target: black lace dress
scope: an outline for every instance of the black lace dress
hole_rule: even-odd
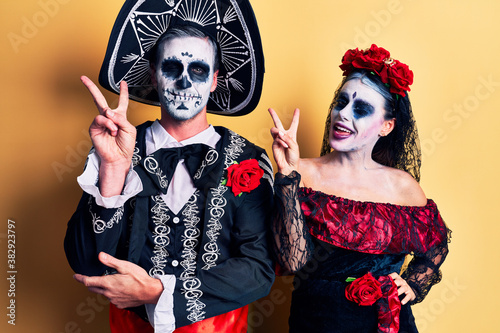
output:
[[[309,189],[299,187],[300,175],[294,171],[290,176],[276,175],[275,188],[277,197],[274,224],[277,257],[281,273],[295,273],[290,320],[290,332],[357,332],[417,332],[409,303],[401,307],[394,282],[387,275],[393,272],[400,273],[407,255],[413,255],[412,259],[402,274],[417,296],[412,304],[422,301],[432,286],[441,280],[440,266],[445,259],[448,252],[449,231],[444,223],[434,202],[430,199],[424,207],[415,207],[348,200]],[[361,287],[363,293],[367,286],[376,285],[378,295],[371,305],[360,305],[347,296],[346,289],[351,283]],[[367,276],[377,282],[366,282]]]

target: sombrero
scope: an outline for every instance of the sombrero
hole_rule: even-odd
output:
[[[234,116],[247,114],[257,106],[261,95],[264,70],[264,60],[261,41],[257,23],[251,6],[248,0],[126,0],[118,15],[112,30],[101,70],[99,76],[99,82],[105,88],[115,93],[119,93],[120,81],[125,80],[129,86],[129,95],[131,99],[147,104],[160,105],[157,93],[151,83],[149,59],[152,49],[162,34],[170,27],[178,25],[193,25],[215,39],[220,49],[220,64],[217,89],[211,94],[207,107],[208,112],[217,114]]]

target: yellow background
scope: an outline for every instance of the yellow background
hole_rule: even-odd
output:
[[[260,26],[266,60],[266,72],[262,99],[253,114],[237,118],[210,116],[212,124],[227,126],[265,148],[271,155],[269,129],[273,125],[266,109],[273,106],[287,125],[296,106],[302,111],[299,135],[302,156],[318,156],[325,115],[333,93],[341,79],[340,60],[346,49],[355,46],[366,48],[373,42],[388,49],[394,57],[410,65],[416,76],[410,95],[423,147],[422,186],[428,196],[436,201],[453,234],[449,257],[443,266],[444,277],[423,303],[413,308],[421,332],[498,332],[498,242],[500,229],[497,215],[499,175],[500,67],[500,3],[494,0],[442,1],[383,0],[336,1],[330,0],[253,0],[253,5]],[[123,2],[118,0],[1,0],[0,5],[1,30],[0,97],[2,149],[0,207],[0,332],[108,332],[106,301],[88,292],[74,281],[63,252],[62,244],[67,221],[75,208],[81,192],[75,179],[81,173],[86,153],[90,146],[87,130],[96,112],[90,96],[78,79],[82,73],[96,80],[112,25]],[[286,332],[290,290],[290,282],[279,278],[271,295],[255,305],[250,322],[254,332]],[[8,219],[15,221],[16,243],[16,326],[8,325],[7,229]],[[129,118],[134,125],[158,117],[158,110],[132,102]],[[116,105],[116,96],[108,93],[110,104]]]

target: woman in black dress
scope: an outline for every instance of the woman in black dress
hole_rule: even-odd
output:
[[[270,130],[273,137],[273,153],[278,169],[275,182],[276,198],[276,212],[274,223],[276,253],[281,272],[295,274],[290,320],[290,332],[418,332],[409,306],[422,301],[431,287],[441,280],[440,266],[448,253],[449,231],[444,223],[434,202],[427,198],[419,185],[420,153],[417,132],[408,96],[409,86],[413,80],[413,73],[406,65],[392,58],[385,49],[373,45],[369,50],[348,50],[342,60],[343,80],[333,99],[326,124],[321,157],[307,159],[300,158],[296,137],[300,110],[295,110],[290,128],[286,131],[275,111],[269,109],[276,126]],[[403,268],[407,254],[413,257],[407,266]]]

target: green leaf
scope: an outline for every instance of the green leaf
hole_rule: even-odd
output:
[[[347,282],[351,282],[357,279],[353,277],[349,277],[345,280]]]
[[[228,184],[227,183],[227,179],[224,179],[221,184],[224,185]]]

